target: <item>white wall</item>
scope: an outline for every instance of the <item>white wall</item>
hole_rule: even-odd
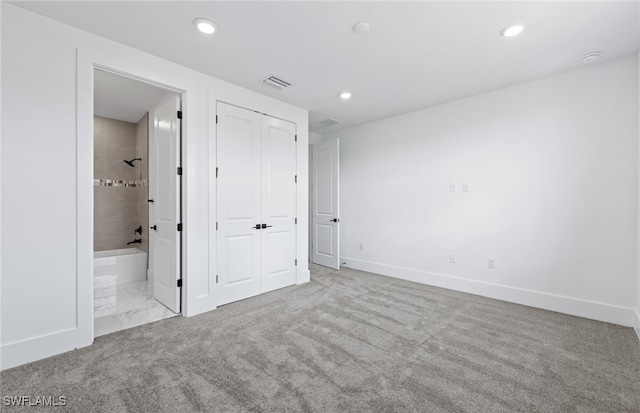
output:
[[[638,62],[635,55],[322,136],[323,140],[341,137],[341,255],[347,266],[468,292],[630,326],[636,304],[636,262],[638,245]],[[487,258],[496,259],[496,269],[488,269]],[[470,193],[461,192],[461,183],[470,183]],[[457,183],[458,192],[449,192],[449,183]],[[457,254],[457,264],[450,264],[451,253]]]
[[[298,137],[298,176],[306,183],[308,174],[308,111],[241,88],[122,45],[95,36],[2,2],[2,215],[1,343],[0,362],[3,369],[87,345],[93,341],[92,276],[93,135],[92,126],[93,85],[92,80],[94,64],[184,91],[183,147],[185,196],[183,200],[185,267],[183,310],[189,316],[213,309],[217,304],[215,290],[215,227],[209,226],[215,216],[215,164],[210,161],[215,155],[215,101],[225,101],[296,122]],[[308,193],[306,185],[298,185],[298,283],[308,281],[307,250],[307,225]]]
[[[636,292],[636,316],[635,325],[636,333],[640,340],[640,220],[639,218],[638,239],[639,241],[637,263],[636,261],[637,269]],[[639,88],[638,93],[640,97],[640,51],[638,57],[638,84]],[[640,151],[638,157],[638,163],[640,166]],[[640,217],[640,200],[639,204],[638,213]],[[639,123],[640,121],[640,111],[639,113]],[[640,196],[640,187],[639,189],[639,198]],[[639,131],[640,129],[640,122],[639,124]],[[639,180],[639,186],[640,184],[640,178]],[[639,175],[640,177],[640,170]],[[640,135],[639,138],[640,141]]]
[[[309,133],[309,145],[312,145],[321,142],[322,138],[322,135],[318,133],[310,132]]]
[[[0,289],[2,288],[2,270],[4,266],[2,258],[2,237],[1,235],[3,226],[1,217],[5,216],[4,215],[2,206],[4,201],[2,198],[2,192],[0,186]],[[3,129],[2,120],[2,100],[0,97],[0,161],[3,155],[2,150],[2,133]],[[2,89],[2,81],[3,77],[2,72],[2,64],[3,60],[2,57],[1,46],[3,39],[2,31],[0,26],[0,92]],[[0,290],[0,321],[2,320],[2,295]],[[3,181],[3,172],[0,164],[0,185]],[[0,23],[2,20],[2,5],[0,2]],[[0,326],[0,343],[2,343],[2,329]],[[0,366],[1,364],[1,353],[0,355]]]

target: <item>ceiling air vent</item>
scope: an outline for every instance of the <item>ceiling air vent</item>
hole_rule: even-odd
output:
[[[339,124],[340,122],[330,118],[317,122],[325,126],[331,126]]]
[[[274,75],[271,75],[261,81],[263,83],[278,90],[281,90],[286,88],[290,86],[292,86],[292,84]]]

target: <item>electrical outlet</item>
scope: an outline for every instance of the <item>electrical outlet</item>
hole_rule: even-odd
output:
[[[450,254],[450,263],[454,263],[453,264],[457,263],[457,259],[455,254]]]
[[[450,192],[457,192],[457,184],[453,183],[451,183],[450,186]]]
[[[359,246],[360,250],[363,251],[365,250],[365,247],[363,243],[360,243]]]
[[[462,192],[470,192],[470,187],[469,183],[462,183]]]
[[[489,258],[488,261],[488,268],[493,269],[497,268],[496,267],[496,260],[492,258]]]

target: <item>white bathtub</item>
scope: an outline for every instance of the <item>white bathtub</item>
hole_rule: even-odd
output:
[[[94,281],[96,287],[104,287],[133,282],[146,280],[147,264],[147,253],[136,248],[129,248],[125,249],[94,252]]]
[[[94,252],[94,317],[101,317],[116,313],[117,309],[117,285],[146,280],[147,257],[147,253],[136,248],[128,248],[124,249]]]

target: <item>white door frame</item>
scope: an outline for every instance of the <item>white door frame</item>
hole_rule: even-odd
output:
[[[80,283],[81,276],[78,280],[78,327],[82,332],[82,342],[88,345],[92,343],[94,338],[94,325],[93,310],[94,300],[93,291],[94,287],[93,258],[93,240],[94,204],[93,171],[88,180],[81,171],[94,170],[94,132],[93,128],[94,108],[94,72],[98,70],[141,82],[177,95],[182,103],[184,100],[184,91],[176,87],[159,83],[143,77],[91,61],[92,69],[88,79],[82,73],[78,72],[78,104],[77,108],[78,150],[78,200],[78,268],[84,267],[84,273],[90,274],[89,280],[82,280],[82,287]],[[181,303],[184,303],[187,280],[183,252],[179,256],[182,279]],[[181,126],[182,141],[178,149],[182,155],[184,140],[184,122]],[[180,190],[180,205],[184,207],[185,197],[185,190]],[[183,218],[183,231],[180,235],[183,246],[186,230]],[[91,85],[87,90],[81,91],[80,84]],[[184,172],[186,166],[181,154],[181,164]],[[89,227],[89,231],[83,227],[83,223]],[[85,291],[90,291],[88,295]]]

